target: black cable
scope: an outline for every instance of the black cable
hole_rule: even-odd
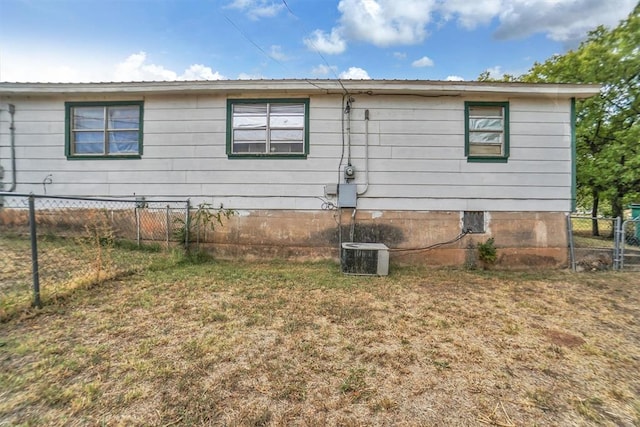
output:
[[[390,248],[388,252],[414,252],[425,251],[437,248],[438,247],[454,243],[460,240],[465,236],[472,233],[468,228],[454,238],[450,240],[443,242],[436,243],[425,247],[417,248]]]
[[[323,210],[336,210],[337,208],[336,204],[324,198],[317,196],[312,196],[315,198],[321,201],[322,201],[321,208]]]
[[[349,93],[338,75],[318,49],[311,39],[309,39],[310,43],[313,48],[314,52],[319,55],[328,68],[332,73],[341,87],[345,95],[348,95]],[[286,8],[289,13],[295,18],[296,18],[302,27],[303,31],[306,33],[308,32],[301,20],[292,10],[289,6],[286,0],[282,0],[282,2]],[[304,79],[308,82],[311,83],[308,79]]]

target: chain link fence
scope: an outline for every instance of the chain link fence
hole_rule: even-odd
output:
[[[569,216],[569,222],[571,261],[573,270],[601,270],[613,268],[614,255],[616,244],[617,219],[613,218],[595,218],[587,216]]]
[[[157,263],[164,263],[174,254],[169,249],[187,247],[189,236],[188,230],[190,206],[188,201],[129,200],[76,198],[12,194],[0,196],[0,319],[13,314],[30,305],[40,306],[42,302],[63,296],[74,288],[91,286],[106,280],[141,271]]]
[[[595,271],[608,269],[623,270],[640,269],[640,219],[632,219],[623,222],[620,218],[577,216],[569,216],[568,221],[570,256],[571,268],[576,271]]]
[[[624,221],[621,226],[621,238],[620,236],[621,248],[619,254],[619,269],[628,269],[640,270],[640,218],[637,218]]]

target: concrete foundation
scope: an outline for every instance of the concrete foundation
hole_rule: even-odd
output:
[[[299,260],[339,259],[339,242],[382,243],[390,247],[390,264],[422,264],[436,266],[479,266],[477,245],[493,237],[497,248],[496,268],[565,267],[568,262],[566,215],[560,212],[485,212],[485,232],[461,235],[463,225],[462,212],[424,211],[355,211],[345,208],[341,213],[337,211],[257,210],[238,212],[211,231],[202,232],[197,236],[192,231],[191,242],[221,258],[263,259],[268,258],[283,258]],[[37,216],[38,228],[62,236],[85,233],[87,221],[105,216],[101,211],[86,209],[71,212],[39,211]],[[184,214],[177,213],[168,218],[164,211],[141,209],[138,214],[140,238],[145,241],[164,241],[169,237],[176,242],[174,218],[181,218]],[[109,222],[115,237],[134,240],[136,236],[136,216],[133,210],[108,211]],[[27,210],[1,209],[0,222],[2,229],[28,232]]]
[[[249,259],[278,257],[304,260],[330,258],[339,259],[338,249],[340,240],[370,243],[385,243],[390,249],[391,263],[410,264],[417,263],[438,266],[453,266],[472,265],[477,263],[477,245],[493,237],[498,251],[497,268],[549,267],[563,267],[567,265],[567,243],[566,218],[564,213],[490,212],[486,214],[486,233],[468,234],[456,241],[433,248],[431,246],[454,240],[462,233],[462,212],[358,211],[352,217],[352,210],[344,209],[341,217],[337,211],[306,212],[302,211],[261,211],[239,212],[213,234],[211,244],[207,245],[214,254],[221,257],[240,257]]]

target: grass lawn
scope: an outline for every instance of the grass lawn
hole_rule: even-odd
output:
[[[640,273],[497,272],[402,268],[383,278],[343,276],[335,264],[245,263],[217,261],[200,265],[174,263],[171,268],[157,269],[90,287],[82,287],[40,310],[26,311],[0,324],[0,425],[144,425],[315,426],[401,425],[502,426],[565,425],[640,425]]]

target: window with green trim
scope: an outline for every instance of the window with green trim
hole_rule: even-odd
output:
[[[308,123],[309,99],[230,99],[227,103],[227,153],[229,157],[292,157],[296,158],[305,157],[308,153]]]
[[[68,158],[139,158],[142,154],[143,116],[143,101],[127,102],[69,102],[65,103],[66,117],[66,154]]]
[[[465,102],[465,151],[468,161],[506,162],[509,156],[509,102]]]

